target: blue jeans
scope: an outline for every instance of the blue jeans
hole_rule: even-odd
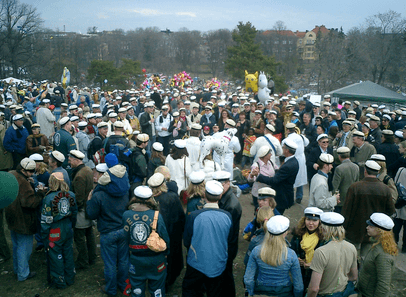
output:
[[[60,107],[56,107],[54,110],[55,121],[56,120],[57,122],[60,117],[61,112],[61,108]]]
[[[154,136],[152,136],[149,140],[148,144],[146,148],[146,151],[150,157],[151,154],[151,151],[153,143],[156,142],[156,135]]]
[[[128,279],[129,261],[129,249],[128,244],[125,239],[125,233],[124,229],[118,230],[103,234],[100,235],[100,243],[101,255],[104,262],[104,273],[106,284],[105,290],[109,294],[116,295],[118,286],[120,290],[124,290],[126,286],[126,280]]]
[[[296,199],[301,200],[302,200],[303,196],[303,186],[299,186],[301,187],[297,187],[296,190]]]
[[[157,141],[161,143],[163,146],[164,148],[163,153],[166,157],[169,153],[170,149],[170,145],[171,135],[165,137],[157,136]]]
[[[23,281],[27,278],[30,273],[29,264],[29,260],[32,252],[33,246],[33,235],[29,235],[21,234],[11,231],[11,237],[13,248],[13,263],[14,273],[16,273],[18,281]]]

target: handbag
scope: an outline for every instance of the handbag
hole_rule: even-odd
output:
[[[149,249],[155,252],[161,252],[166,250],[167,248],[166,242],[162,239],[156,231],[157,223],[159,212],[155,211],[152,227],[152,231],[149,236],[146,243]]]
[[[399,209],[405,206],[406,204],[406,189],[399,181],[399,179],[402,173],[405,168],[402,168],[399,173],[398,176],[397,180],[395,183],[396,188],[398,193],[398,197],[396,202],[395,204],[395,208],[398,209]]]

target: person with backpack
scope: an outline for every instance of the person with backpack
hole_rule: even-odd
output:
[[[141,185],[148,174],[147,165],[149,161],[148,153],[145,153],[145,150],[148,145],[149,141],[149,135],[142,133],[137,136],[136,145],[135,149],[133,151],[131,158],[131,165],[130,180],[131,186],[130,193],[132,193],[135,188]]]
[[[98,132],[94,139],[90,142],[87,149],[88,159],[93,161],[95,164],[102,163],[104,162],[104,158],[105,154],[99,150],[103,149],[103,141],[106,139],[108,131],[108,123],[104,122],[101,122],[97,124]],[[98,156],[96,156],[96,153],[98,153]]]
[[[126,166],[127,172],[129,172],[130,160],[131,151],[129,150],[130,144],[128,140],[123,136],[124,129],[124,125],[121,121],[117,121],[113,123],[114,130],[114,134],[110,136],[104,140],[103,145],[106,154],[111,153],[115,154],[122,165]]]

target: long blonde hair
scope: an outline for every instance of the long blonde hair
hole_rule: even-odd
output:
[[[158,187],[151,187],[152,193],[153,193],[153,197],[159,196],[161,193],[165,193],[169,191],[168,190],[167,186],[165,182],[164,182]]]
[[[204,198],[205,196],[205,181],[204,181],[199,184],[196,184],[190,183],[186,191],[188,194],[189,195],[188,199],[191,199],[195,197],[195,196]]]
[[[48,194],[52,192],[55,192],[59,190],[65,193],[69,191],[69,187],[65,181],[63,180],[58,180],[55,176],[51,175],[49,179],[48,189],[49,189],[47,193]]]
[[[382,247],[385,253],[395,256],[399,253],[398,252],[397,246],[395,242],[393,232],[391,231],[386,231],[380,228],[376,228],[379,230],[379,237],[377,238],[377,242],[376,242],[372,245],[372,249],[373,248],[378,245],[381,244]]]
[[[341,241],[344,240],[345,236],[345,230],[343,226],[336,226],[338,227],[332,226],[328,226],[323,224],[322,226],[323,230],[323,236],[324,240],[328,241],[329,240]]]
[[[38,169],[36,171],[38,174],[42,174],[46,172],[48,169],[48,165],[45,163],[44,162],[40,162],[38,166]]]
[[[268,206],[264,206],[260,208],[257,213],[257,218],[256,220],[259,226],[261,226],[266,232],[266,224],[269,219],[274,216],[274,213],[272,208]]]
[[[265,237],[263,241],[260,253],[260,257],[263,262],[271,266],[275,267],[281,265],[287,258],[287,245],[284,238],[283,234],[276,236],[272,235],[266,231]]]

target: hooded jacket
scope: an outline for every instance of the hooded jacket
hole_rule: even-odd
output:
[[[97,218],[97,226],[100,233],[104,234],[124,228],[122,220],[123,214],[126,211],[129,200],[129,192],[130,186],[127,172],[125,166],[121,165],[115,165],[102,175],[99,180],[97,185],[92,194],[92,198],[87,202],[86,211],[89,218],[93,220]]]

